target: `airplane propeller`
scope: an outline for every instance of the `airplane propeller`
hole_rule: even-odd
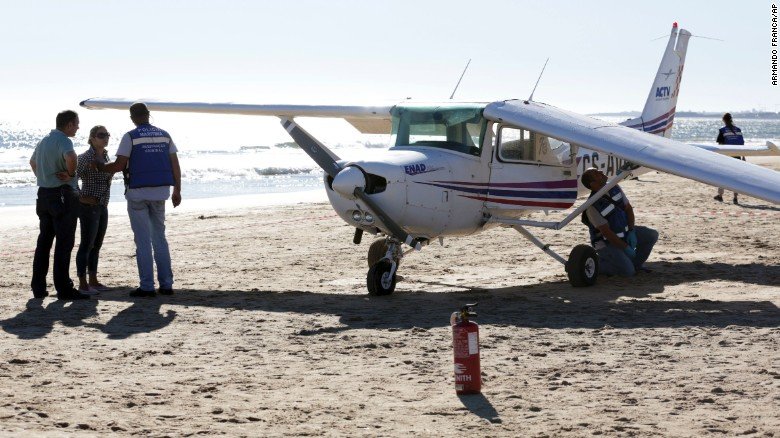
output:
[[[401,227],[366,193],[366,178],[363,170],[356,166],[349,166],[343,167],[338,163],[339,157],[318,141],[291,119],[281,117],[281,124],[298,145],[333,179],[332,187],[337,192],[347,197],[360,199],[372,212],[376,218],[388,228],[390,236],[418,250],[421,249],[421,243]]]

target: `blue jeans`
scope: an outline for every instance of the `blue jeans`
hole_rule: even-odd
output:
[[[79,247],[76,257],[77,276],[84,277],[88,272],[93,275],[97,274],[98,262],[100,250],[106,233],[108,218],[108,210],[106,205],[89,205],[81,203],[79,209],[79,219],[81,231],[81,238]]]
[[[157,277],[160,288],[171,289],[173,285],[173,278],[169,248],[165,235],[165,201],[135,201],[127,200],[127,206],[131,227],[133,231],[136,248],[136,256],[141,290],[151,291],[155,289],[153,263],[157,268]]]
[[[53,275],[54,285],[58,295],[69,293],[73,288],[73,283],[69,275],[71,255],[74,244],[78,213],[78,198],[73,188],[67,185],[54,188],[39,188],[36,203],[36,212],[39,218],[39,234],[33,260],[33,272],[31,282],[31,288],[35,297],[42,297],[47,294],[46,278],[48,273],[51,248],[56,237],[56,243],[54,251]]]
[[[608,244],[603,248],[597,250],[599,257],[599,273],[606,275],[631,276],[635,274],[637,270],[641,268],[645,261],[648,259],[654,245],[658,239],[658,232],[647,227],[639,226],[634,228],[637,238],[636,258],[632,259],[623,252],[623,250]]]

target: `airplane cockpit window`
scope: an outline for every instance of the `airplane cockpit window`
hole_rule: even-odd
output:
[[[482,114],[485,105],[464,105],[460,104],[451,106],[396,106],[391,112],[393,117],[392,132],[395,146],[421,146],[436,147],[477,156],[481,155],[481,145],[486,131],[487,123]]]
[[[499,156],[502,161],[535,161],[535,149],[533,140],[530,131],[511,127],[502,127],[500,133]]]
[[[568,143],[530,131],[509,126],[501,126],[498,135],[498,157],[500,161],[558,166],[569,166],[572,162],[571,149]]]

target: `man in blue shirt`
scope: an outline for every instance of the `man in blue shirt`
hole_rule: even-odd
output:
[[[71,255],[74,244],[78,213],[78,202],[76,173],[77,156],[73,148],[73,144],[69,137],[74,137],[79,127],[79,118],[75,111],[67,110],[59,113],[56,118],[56,128],[41,140],[36,147],[30,160],[30,165],[36,177],[38,188],[36,207],[40,229],[33,261],[33,271],[31,286],[34,297],[41,299],[48,295],[46,281],[52,244],[56,238],[54,256],[53,277],[57,298],[63,300],[76,300],[90,298],[74,289],[69,273]]]

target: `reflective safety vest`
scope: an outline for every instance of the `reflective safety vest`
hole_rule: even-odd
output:
[[[174,180],[171,161],[169,154],[171,139],[167,132],[149,124],[144,124],[129,132],[132,145],[128,168],[129,172],[129,188],[168,186],[174,185]]]
[[[725,126],[719,129],[719,137],[722,137],[725,145],[744,145],[744,139],[740,129],[733,125],[731,126]]]
[[[623,194],[619,187],[615,186],[592,205],[608,222],[610,229],[620,238],[625,240],[628,229],[628,219],[624,209],[624,203]],[[590,235],[591,244],[595,246],[597,242],[602,241],[608,242],[598,229],[590,223],[586,213],[583,213],[582,222],[588,226]]]

